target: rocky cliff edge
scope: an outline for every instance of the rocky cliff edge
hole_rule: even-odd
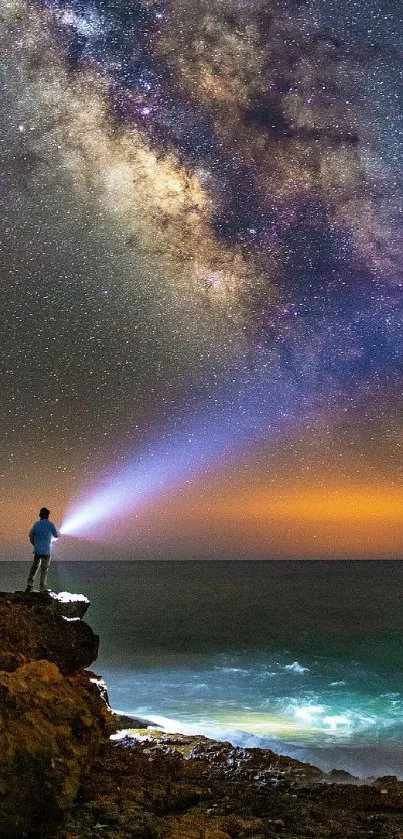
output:
[[[99,639],[81,618],[90,602],[80,594],[18,593],[0,593],[0,836],[9,839],[53,835],[73,802],[84,777],[90,771],[101,745],[116,728],[107,700],[105,686],[99,678],[86,669],[97,657]]]

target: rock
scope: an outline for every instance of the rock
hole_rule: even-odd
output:
[[[118,729],[146,729],[151,727],[154,729],[159,729],[162,727],[148,719],[144,718],[136,717],[128,715],[115,712],[114,714],[116,725]]]
[[[64,612],[72,608],[70,603],[64,603],[47,594],[33,593],[28,594],[18,592],[14,593],[0,593],[0,669],[11,671],[25,662],[45,659],[56,664],[63,673],[70,673],[80,668],[89,666],[98,656],[99,638],[88,625],[77,617],[65,616]],[[85,600],[85,609],[89,602]]]
[[[393,775],[387,775],[385,776],[381,776],[376,779],[374,785],[379,786],[395,786],[400,784],[402,782],[399,782],[397,776]]]
[[[73,594],[67,591],[56,593],[52,591],[46,592],[37,592],[23,593],[25,597],[40,603],[45,603],[49,611],[69,618],[83,618],[90,605],[90,600],[81,594]]]
[[[309,837],[316,839],[354,839],[382,835],[382,839],[403,839],[401,820],[403,801],[403,782],[391,784],[387,795],[371,785],[334,782],[334,778],[311,766],[264,749],[243,749],[203,738],[150,732],[149,736],[106,743],[85,782],[66,824],[66,838],[93,839],[95,824],[104,825],[105,834],[114,839],[126,839],[130,836],[140,839],[262,839]],[[281,780],[274,785],[271,779]]]
[[[81,618],[90,602],[81,595],[17,592],[0,594],[0,836],[4,839],[19,839],[23,837],[55,837],[57,828],[73,802],[82,779],[91,768],[100,747],[117,728],[108,703],[105,682],[93,673],[84,670],[97,656],[99,639]]]
[[[328,775],[329,780],[333,782],[346,783],[351,783],[358,780],[358,777],[353,775],[347,771],[337,769],[333,769]]]
[[[70,618],[82,618],[90,605],[90,600],[81,594],[74,594],[65,591],[57,593],[50,590],[44,592],[28,591],[18,591],[9,595],[13,598],[13,602],[19,602],[30,606],[39,605],[46,606],[49,613],[51,612]]]
[[[39,835],[48,835],[52,827],[63,819],[65,812],[72,804],[83,776],[91,767],[100,746],[114,729],[113,717],[89,673],[80,672],[65,677],[54,663],[40,660],[27,663],[11,672],[0,672],[0,835],[9,839],[22,837],[36,826]]]

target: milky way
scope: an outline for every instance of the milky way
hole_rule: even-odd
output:
[[[352,413],[350,440],[365,453],[368,439],[357,437],[357,425],[373,423],[380,449],[399,445],[402,374],[402,90],[403,61],[399,50],[403,21],[390,2],[353,3],[243,2],[52,2],[26,4],[0,1],[2,97],[0,124],[3,217],[1,275],[7,324],[4,333],[4,400],[5,457],[3,470],[13,495],[23,479],[32,490],[36,473],[57,496],[71,496],[111,462],[119,463],[157,434],[204,413],[219,426],[231,417],[235,439],[244,423],[264,438],[264,422],[290,412],[290,390],[294,417],[311,427],[313,413],[329,423],[348,410]],[[393,484],[399,480],[401,465],[397,457],[387,475]],[[254,393],[255,411],[245,411],[244,393]],[[345,429],[334,432],[340,449]]]

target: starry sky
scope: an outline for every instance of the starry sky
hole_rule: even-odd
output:
[[[44,503],[57,524],[94,498],[101,512],[88,531],[61,539],[57,549],[62,558],[95,554],[143,557],[330,558],[403,557],[402,397],[403,393],[403,7],[395,0],[69,0],[0,0],[0,267],[3,321],[1,333],[1,558],[29,554],[26,532]]]

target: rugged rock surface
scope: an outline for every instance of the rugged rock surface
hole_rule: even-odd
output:
[[[56,828],[73,802],[83,776],[89,771],[100,747],[115,728],[114,722],[98,677],[83,668],[95,659],[98,648],[98,639],[87,624],[76,618],[65,620],[50,595],[0,594],[0,836],[9,839],[26,837],[54,836]]]
[[[229,743],[219,743],[203,738],[149,733],[137,740],[126,738],[119,742],[106,744],[82,790],[60,839],[130,839],[273,839],[278,836],[284,839],[403,839],[403,783],[384,777],[379,784],[359,784],[347,773],[343,773],[343,781],[335,782],[331,772],[328,776],[316,768],[266,750],[233,748]]]
[[[83,618],[90,605],[90,600],[81,594],[72,594],[66,591],[57,593],[51,591],[45,592],[28,592],[29,601],[40,603],[45,600],[48,612],[49,612],[69,618]],[[26,597],[28,593],[23,593]]]
[[[87,608],[90,602],[81,597],[64,602],[47,593],[0,593],[0,670],[14,670],[18,665],[34,660],[43,659],[55,663],[63,673],[67,674],[88,666],[98,657],[99,639],[88,625],[77,617],[71,616]]]

